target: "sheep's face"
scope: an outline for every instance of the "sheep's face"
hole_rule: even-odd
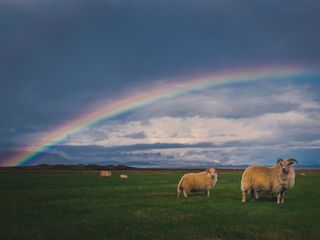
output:
[[[287,174],[289,171],[292,164],[293,163],[287,160],[283,160],[279,162],[279,164],[283,173]]]
[[[280,159],[278,159],[277,163],[280,167],[283,173],[285,174],[289,173],[290,168],[293,163],[299,164],[298,163],[298,161],[297,160],[293,158],[290,158],[286,160]]]
[[[213,168],[210,168],[205,171],[210,175],[210,176],[214,178],[217,177],[217,169]]]

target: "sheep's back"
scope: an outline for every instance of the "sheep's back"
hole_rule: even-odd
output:
[[[251,166],[247,168],[246,168],[242,176],[241,184],[241,188],[243,192],[244,191],[251,189],[269,191],[271,191],[272,185],[271,187],[271,182],[270,180],[272,176],[272,168],[268,167],[258,166]]]
[[[207,175],[207,173],[188,173],[190,174],[186,174],[182,177],[183,179],[183,187],[187,187],[191,189],[198,190],[207,189],[211,187],[211,182]]]

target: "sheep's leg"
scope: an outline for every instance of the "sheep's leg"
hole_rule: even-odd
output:
[[[246,201],[246,195],[247,191],[242,191],[242,203],[245,203]]]
[[[207,197],[210,197],[210,191],[209,190],[205,191],[207,192]]]
[[[259,192],[257,190],[255,193],[255,198],[258,199],[259,197]]]
[[[277,204],[280,204],[280,202],[282,194],[280,193],[278,193],[277,198]]]
[[[252,188],[250,191],[250,196],[252,201],[254,201],[254,194],[255,192]]]
[[[183,193],[184,189],[184,187],[183,187],[180,185],[179,185],[177,190],[178,190],[177,198],[179,198],[181,193]]]
[[[187,192],[184,188],[183,193],[184,197],[187,197]]]

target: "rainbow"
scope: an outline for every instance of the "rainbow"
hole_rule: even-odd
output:
[[[317,68],[305,67],[294,67],[268,67],[252,69],[245,69],[221,72],[210,75],[202,76],[195,76],[188,79],[177,79],[161,84],[153,85],[135,92],[125,92],[125,94],[117,98],[109,99],[94,106],[89,110],[84,112],[75,118],[65,122],[60,126],[45,134],[37,138],[37,142],[44,143],[40,146],[29,146],[5,159],[4,161],[0,162],[0,166],[15,166],[29,164],[43,154],[47,152],[54,146],[62,143],[75,134],[80,132],[85,129],[122,114],[156,102],[166,98],[171,98],[186,93],[194,91],[200,91],[205,89],[228,85],[261,81],[300,80],[304,80],[314,76],[319,76],[319,72]]]

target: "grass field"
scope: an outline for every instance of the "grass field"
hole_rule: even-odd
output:
[[[244,204],[240,204],[241,194],[239,187],[241,172],[224,172],[219,174],[219,179],[211,197],[207,198],[204,193],[190,194],[188,198],[176,199],[176,186],[183,172],[171,171],[136,171],[120,172],[129,175],[129,179],[119,179],[119,172],[114,172],[111,178],[101,179],[96,172],[16,172],[2,171],[0,175],[0,240],[19,239],[118,239],[320,239],[320,173],[314,172],[309,172],[304,176],[297,175],[295,188],[286,193],[286,204],[278,205],[266,198]]]

